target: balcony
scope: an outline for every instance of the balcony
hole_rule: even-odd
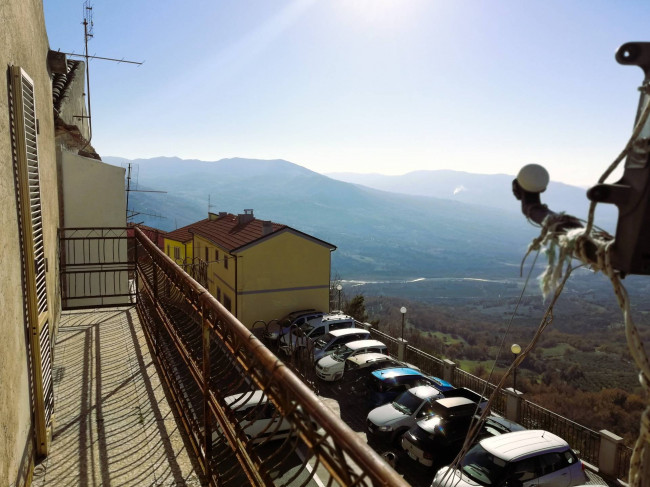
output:
[[[213,297],[136,229],[132,237],[118,232],[109,236],[111,252],[84,251],[83,238],[95,239],[93,231],[76,229],[72,243],[82,254],[66,251],[66,237],[61,238],[63,252],[81,267],[73,272],[62,260],[62,289],[76,306],[114,306],[112,293],[125,301],[125,306],[64,312],[56,342],[53,375],[55,386],[55,426],[50,456],[36,470],[34,485],[167,485],[388,485],[429,484],[431,476],[400,476],[364,442],[362,413],[346,398],[337,398],[335,390],[322,388],[320,399],[313,391],[318,389],[310,366],[298,356],[284,364],[257,338],[260,329],[249,331],[222,307]],[[565,438],[588,455],[588,460],[597,464],[600,435],[529,403],[522,404],[522,424],[528,427],[540,425],[565,437],[570,426],[571,437]],[[489,394],[495,387],[409,346],[400,351],[400,343],[372,329],[373,335],[391,346],[391,354],[406,354],[406,359],[427,372],[449,378],[455,384]],[[257,390],[263,390],[271,407],[261,401],[243,415],[229,397],[249,398]],[[509,397],[500,390],[492,408],[507,415]],[[615,467],[622,471],[629,460],[628,450],[616,447]],[[269,419],[263,431],[251,429],[252,417]],[[283,439],[269,441],[284,432]]]

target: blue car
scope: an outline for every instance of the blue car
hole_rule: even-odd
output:
[[[450,383],[439,378],[425,375],[420,371],[407,367],[389,368],[376,370],[372,372],[368,382],[369,394],[367,394],[367,406],[371,409],[375,408],[392,401],[404,391],[413,387],[424,385],[429,385],[442,392],[448,391],[455,388]]]

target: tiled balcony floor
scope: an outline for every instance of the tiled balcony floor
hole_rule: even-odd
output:
[[[53,439],[49,455],[35,470],[33,486],[203,486],[199,467],[188,452],[189,444],[180,431],[149,352],[135,307],[103,310],[65,312],[62,317],[54,351],[54,391],[55,397]]]

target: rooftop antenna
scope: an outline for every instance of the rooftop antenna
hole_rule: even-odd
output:
[[[211,213],[211,209],[215,207],[212,205],[211,204],[211,196],[209,193],[208,198],[208,214]]]
[[[127,167],[126,188],[126,218],[127,222],[134,217],[138,215],[146,215],[151,216],[157,218],[166,218],[161,215],[147,213],[141,212],[137,212],[134,210],[129,210],[129,198],[130,192],[136,192],[159,193],[168,193],[165,191],[149,190],[131,189],[131,183],[132,163],[129,162]]]
[[[85,59],[86,77],[87,111],[87,115],[76,115],[75,118],[88,119],[88,124],[89,136],[87,141],[84,146],[80,149],[81,153],[90,143],[92,139],[92,125],[91,104],[90,81],[89,59],[98,59],[112,61],[120,63],[123,62],[133,64],[142,65],[143,62],[130,61],[104,57],[94,56],[90,56],[88,52],[88,41],[94,37],[93,7],[90,0],[84,0],[83,7],[84,43],[84,54],[81,55],[73,53],[62,53],[71,56],[83,57]]]

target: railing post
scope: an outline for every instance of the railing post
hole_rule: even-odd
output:
[[[603,476],[611,478],[616,478],[618,473],[618,462],[619,458],[618,451],[619,443],[620,445],[624,439],[606,430],[600,430],[599,432],[601,437],[600,446],[598,457],[598,465],[599,471]]]
[[[454,362],[448,359],[443,359],[443,379],[448,382],[453,382],[455,370],[457,366]]]
[[[506,395],[506,409],[505,413],[506,419],[516,422],[521,422],[521,413],[523,397],[523,393],[512,388],[505,389]]]
[[[407,340],[401,338],[399,339],[398,340],[398,360],[403,361],[405,360],[405,354],[406,348],[408,343]]]
[[[203,449],[205,453],[205,461],[204,461],[206,477],[211,481],[211,466],[210,466],[212,455],[212,438],[211,417],[209,401],[210,381],[211,372],[210,359],[210,322],[207,316],[209,313],[204,303],[201,307],[202,325],[203,368],[202,370],[203,382],[202,386],[203,398],[204,430],[204,442]]]

